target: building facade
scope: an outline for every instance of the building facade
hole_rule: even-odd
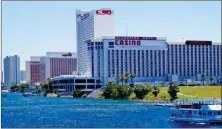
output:
[[[213,75],[215,79],[222,76],[222,69],[221,65],[222,59],[221,60],[222,50],[222,45],[219,43],[213,43],[210,41],[186,41],[185,43],[181,43],[169,42],[168,45],[168,57],[169,59],[167,63],[168,65],[168,69],[167,73],[170,75],[177,75],[179,76],[179,80],[189,79],[194,77],[199,80],[200,80],[200,74],[204,72],[206,76]]]
[[[15,84],[20,84],[20,57],[19,59],[18,55],[14,55],[16,56],[6,56],[4,59],[4,85],[5,89],[11,88],[9,87]]]
[[[216,78],[222,76],[221,69],[221,45],[213,43],[210,41],[187,41],[184,43],[167,43],[166,38],[160,37],[102,37],[104,38],[89,41],[87,42],[88,50],[89,69],[90,69],[89,75],[93,77],[99,77],[104,86],[108,81],[116,81],[116,76],[121,76],[127,72],[136,74],[136,76],[134,80],[138,82],[166,81],[172,81],[172,76],[177,75],[178,77],[177,81],[181,81],[185,79],[194,77],[198,79],[201,73],[205,73],[206,77],[212,75]]]
[[[20,73],[20,82],[25,81],[25,75],[26,71],[25,70],[21,70]]]
[[[85,42],[88,40],[93,39],[104,36],[114,36],[114,21],[113,17],[114,11],[110,9],[99,9],[101,10],[84,11],[80,10],[76,10],[76,16],[77,30],[76,28],[77,36],[77,43],[78,63],[78,72],[85,74],[87,74],[89,70],[88,66],[87,49],[87,45]]]
[[[26,83],[30,83],[31,82],[30,75],[30,65],[31,61],[26,61],[25,64],[25,68],[26,74],[25,79]]]
[[[40,82],[40,61],[31,61],[30,64],[30,80],[31,84],[38,82]]]
[[[32,84],[38,82],[40,82],[40,58],[42,57],[38,56],[31,56],[30,59],[30,61],[26,61],[26,83]]]
[[[83,75],[84,76],[72,75],[62,75],[60,76],[54,77],[53,80],[53,87],[56,89],[63,89],[66,91],[64,92],[72,93],[74,89],[75,90],[79,89],[83,90],[90,89],[94,89],[101,88],[100,82],[98,78],[91,78],[93,77],[88,78],[87,76]]]
[[[46,82],[48,78],[52,78],[56,76],[65,75],[70,75],[73,73],[71,72],[77,71],[77,55],[76,53],[66,52],[47,52],[45,57],[41,57],[40,60],[40,82]]]

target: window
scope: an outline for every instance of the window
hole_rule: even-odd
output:
[[[109,42],[109,45],[114,45],[114,42]]]

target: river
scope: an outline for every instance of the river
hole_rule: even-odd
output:
[[[20,93],[7,93],[7,97],[2,97],[2,128],[68,128],[132,128],[221,128],[221,125],[195,124],[188,123],[174,122],[169,120],[170,113],[171,111],[169,107],[154,106],[135,101],[109,100],[96,99],[80,98],[76,99],[72,98],[46,98],[42,96],[23,97]]]

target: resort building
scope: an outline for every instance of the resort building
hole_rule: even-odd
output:
[[[189,79],[194,77],[198,80],[200,80],[200,74],[205,72],[206,78],[211,75],[215,78],[222,76],[221,61],[221,47],[220,43],[213,43],[210,41],[187,41],[183,43],[176,43],[170,42],[168,43],[164,37],[120,37],[103,37],[99,39],[93,40],[86,42],[88,51],[88,56],[89,64],[87,68],[88,70],[88,75],[96,78],[100,78],[103,86],[109,81],[116,81],[116,76],[120,76],[127,72],[135,74],[137,76],[133,79],[137,82],[169,81],[182,81],[189,78]]]
[[[21,70],[20,73],[20,79],[21,83],[23,81],[25,81],[25,73],[27,73],[23,70]]]
[[[40,58],[42,57],[38,56],[31,56],[30,59],[30,61],[26,61],[26,83],[32,84],[38,82],[40,82]]]
[[[18,55],[13,55],[15,56],[6,56],[4,59],[4,88],[7,89],[11,87],[12,85],[16,84],[20,84],[20,59]]]
[[[74,72],[72,71],[77,71],[77,55],[76,53],[66,52],[47,52],[45,57],[41,57],[40,60],[40,82],[46,82],[48,78],[52,78],[56,76],[65,75],[70,75]]]
[[[61,89],[59,90],[63,89],[65,92],[72,93],[73,90],[75,90],[79,89],[88,91],[91,90],[99,88],[101,88],[100,82],[99,78],[94,78],[90,77],[88,78],[87,76],[83,75],[78,75],[74,74],[76,75],[64,75],[58,76],[53,78],[53,87],[56,89]]]
[[[78,63],[78,70],[80,73],[87,74],[85,73],[90,70],[86,69],[88,65],[87,50],[87,45],[85,42],[88,40],[93,39],[104,36],[114,36],[114,16],[113,18],[114,11],[110,9],[102,9],[98,10],[94,10],[88,11],[76,10],[76,23],[77,43]]]

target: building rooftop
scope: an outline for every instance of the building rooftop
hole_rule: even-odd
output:
[[[91,42],[102,42],[103,40],[112,39],[116,39],[114,38],[118,36],[104,36],[102,37],[100,37],[93,40],[92,38]],[[176,44],[185,45],[185,41],[178,42],[172,41],[167,41],[167,38],[165,37],[156,37],[158,41],[159,40],[166,40],[167,44]],[[212,45],[221,45],[221,42],[212,42]],[[129,36],[119,36],[120,37],[131,37]],[[140,37],[138,36],[132,36],[135,37]],[[196,40],[199,41],[201,40]]]

